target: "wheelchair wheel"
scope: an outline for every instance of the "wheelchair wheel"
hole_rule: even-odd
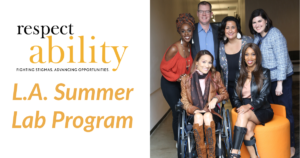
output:
[[[221,157],[224,158],[226,158],[226,151],[228,151],[224,149],[226,149],[224,141],[221,142],[222,148],[223,149],[222,152]]]
[[[225,110],[225,108],[223,107],[221,107],[219,115],[220,114],[222,117]]]
[[[185,135],[185,123],[184,123],[186,115],[185,117],[185,111],[179,112],[180,114],[179,113],[178,124],[178,135],[177,148],[177,152],[178,158],[184,158],[185,152],[184,148],[186,143],[185,140],[186,142]]]
[[[182,116],[181,112],[178,112],[178,126],[176,127],[178,127],[177,131],[178,129],[177,134],[177,141],[181,140],[180,139],[181,131],[182,122],[181,118],[182,120]],[[177,143],[177,147],[180,147],[178,145]]]
[[[226,118],[228,127],[227,130],[228,128],[229,139],[228,137],[229,141],[230,147],[232,147],[232,131],[231,126],[232,128],[231,123],[230,114],[228,108],[226,111]]]
[[[185,158],[198,158],[197,155],[196,149],[196,145],[193,132],[189,131],[191,132],[188,132],[188,138],[187,138],[188,140],[186,146],[187,146],[185,150]]]
[[[228,154],[229,153],[230,153],[231,146],[230,143],[229,136],[230,138],[228,128],[228,126],[229,128],[227,119],[226,115],[226,111],[224,109],[223,111],[223,116],[222,114],[223,120],[223,129],[222,129],[224,133],[225,137],[224,136],[225,142],[225,146]]]

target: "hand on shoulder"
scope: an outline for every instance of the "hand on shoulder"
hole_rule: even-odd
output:
[[[181,81],[185,82],[189,77],[190,76],[186,74],[182,74],[184,75],[181,75],[178,81],[179,82],[183,82]]]

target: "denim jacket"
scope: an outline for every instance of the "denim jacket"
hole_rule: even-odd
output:
[[[223,81],[227,90],[228,90],[228,67],[227,58],[226,56],[224,43],[221,41],[220,40],[219,54],[220,64],[223,75]],[[253,41],[253,39],[251,37],[247,36],[243,36],[242,39],[242,46],[240,50],[241,52],[243,48],[247,43],[252,43]],[[240,53],[239,64],[239,70],[241,65],[241,60],[242,52]]]
[[[257,44],[260,42],[260,48],[262,55],[262,66],[271,70],[271,82],[281,80],[285,80],[287,76],[291,76],[293,73],[293,66],[288,53],[287,45],[285,37],[282,34],[277,28],[273,27],[267,32],[266,36],[262,37],[258,34],[254,35],[254,43]]]

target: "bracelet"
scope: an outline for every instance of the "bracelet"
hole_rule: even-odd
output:
[[[180,82],[182,77],[186,75],[185,73],[184,75],[180,75],[180,76],[177,80],[177,82]]]
[[[181,77],[183,76],[180,76],[177,80],[177,82],[180,82],[181,81]]]

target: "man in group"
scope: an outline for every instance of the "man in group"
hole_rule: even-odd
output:
[[[208,50],[214,57],[214,59],[213,64],[217,71],[220,71],[219,56],[219,50],[218,31],[218,27],[210,24],[210,19],[213,14],[211,10],[211,5],[209,2],[203,1],[198,4],[197,16],[200,22],[195,24],[195,29],[193,33],[192,44],[191,48],[192,52],[192,56],[194,60],[197,53],[201,50]],[[197,139],[197,131],[194,131],[195,138],[196,142],[196,148],[198,157],[201,157],[201,155],[206,155],[205,150],[207,153],[209,158],[211,158],[215,157],[215,145],[211,146],[208,145],[206,146],[207,150],[204,149],[206,148],[200,147],[204,144],[203,140]],[[216,139],[213,131],[213,136],[209,138],[206,138],[214,142],[216,141]]]
[[[214,59],[213,64],[217,71],[220,71],[219,56],[219,50],[218,31],[218,27],[210,24],[210,20],[213,13],[211,10],[211,5],[208,1],[203,1],[198,4],[197,16],[200,22],[195,24],[195,29],[193,35],[193,40],[191,48],[192,52],[192,56],[194,60],[197,53],[201,50],[208,50],[214,57]]]

